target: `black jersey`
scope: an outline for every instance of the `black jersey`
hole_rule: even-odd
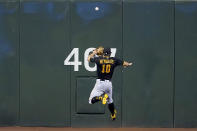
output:
[[[98,79],[107,80],[111,80],[114,70],[115,67],[119,65],[123,65],[123,61],[118,59],[114,57],[108,57],[110,58],[102,57],[94,57],[90,59],[90,61],[97,64],[97,73]]]

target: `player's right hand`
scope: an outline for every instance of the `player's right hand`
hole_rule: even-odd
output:
[[[97,55],[103,55],[103,50],[105,49],[101,46],[96,49],[97,51]]]

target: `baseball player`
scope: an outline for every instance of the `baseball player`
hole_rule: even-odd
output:
[[[89,104],[93,104],[99,101],[102,101],[102,104],[108,104],[108,108],[111,113],[111,119],[114,120],[116,119],[116,114],[117,112],[114,106],[113,100],[112,97],[112,85],[111,78],[112,78],[115,67],[121,65],[126,67],[132,65],[132,63],[129,63],[125,61],[123,61],[114,57],[110,57],[111,53],[111,49],[109,48],[104,48],[104,50],[102,50],[99,48],[98,48],[95,50],[90,54],[89,53],[88,60],[90,62],[92,62],[97,64],[97,78],[96,83],[90,95],[89,100]],[[103,54],[97,57],[94,56],[98,54]]]

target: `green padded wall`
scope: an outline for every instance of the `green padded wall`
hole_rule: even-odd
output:
[[[19,110],[19,80],[18,82],[19,74],[19,22],[19,17],[18,19],[19,13],[19,2],[16,0],[14,0],[11,2],[0,1],[0,126],[3,125],[13,125],[17,123],[19,118],[18,114]]]
[[[197,2],[176,2],[175,15],[175,70],[175,127],[188,127],[192,128],[197,127],[197,106],[196,102],[197,96],[197,81],[196,83],[197,77],[197,34],[197,24],[196,26],[197,20]]]
[[[121,91],[122,87],[121,68],[118,68],[115,73],[113,79],[113,95],[114,101],[118,111],[118,116],[117,121],[112,122],[110,119],[110,114],[108,110],[107,106],[104,106],[100,103],[96,103],[96,105],[88,105],[88,99],[96,81],[95,80],[96,72],[90,72],[85,69],[84,64],[84,53],[87,48],[93,47],[104,46],[108,46],[113,48],[117,48],[116,56],[121,58],[122,54],[122,2],[118,0],[106,2],[107,1],[98,1],[96,2],[90,1],[75,0],[71,2],[71,50],[74,48],[79,48],[79,60],[83,63],[79,67],[79,71],[74,71],[73,65],[71,68],[71,126],[74,127],[121,127]],[[97,12],[94,7],[98,7],[99,9]],[[83,106],[87,108],[78,108]],[[94,65],[90,65],[91,67]]]
[[[173,127],[173,65],[174,61],[173,57],[174,51],[174,38],[173,40],[174,30],[173,22],[174,16],[174,6],[173,2],[155,1],[139,0],[141,1],[131,0],[125,0],[123,4],[123,47],[124,59],[128,60],[134,63],[132,67],[124,70],[123,75],[123,103],[122,101],[123,108],[123,126],[140,127]]]
[[[25,126],[60,126],[83,127],[190,127],[197,127],[196,101],[197,91],[196,87],[197,71],[196,37],[197,9],[197,2],[178,0],[179,1],[161,0],[100,0],[96,1],[92,0],[6,0],[0,0],[0,126],[14,125]],[[91,91],[94,86],[96,78],[96,72],[87,71],[84,65],[84,53],[87,48],[100,46],[117,48],[116,56],[127,61],[134,62],[133,66],[125,69],[118,67],[114,74],[113,80],[113,97],[115,105],[118,111],[117,120],[113,122],[110,119],[110,114],[107,108],[100,103],[93,105],[88,105],[88,99]],[[79,61],[83,62],[79,66],[79,71],[74,71],[73,66],[66,66],[64,61],[74,48],[78,48]],[[100,10],[95,10],[96,6]],[[73,57],[69,61],[74,61]],[[90,63],[90,67],[95,66]]]
[[[30,126],[28,125],[43,126],[70,126],[70,88],[69,83],[70,77],[70,73],[69,68],[64,67],[64,60],[68,52],[69,46],[69,2],[62,0],[60,1],[46,1],[42,2],[38,1],[26,1],[21,3],[20,16],[21,19],[20,24],[21,24],[20,29],[20,49],[21,53],[20,58],[20,69],[21,73],[20,78],[21,87],[20,94],[20,119],[21,125]]]

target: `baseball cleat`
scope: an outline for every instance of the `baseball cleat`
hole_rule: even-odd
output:
[[[103,97],[101,96],[98,97],[99,101],[102,101]]]
[[[114,110],[114,114],[111,114],[111,119],[114,120],[116,119],[116,116],[117,112],[118,111]]]
[[[107,102],[108,96],[109,95],[105,94],[102,100],[102,104],[104,104],[104,106]]]

